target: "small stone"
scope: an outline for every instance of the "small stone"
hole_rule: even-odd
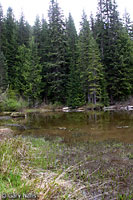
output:
[[[26,114],[21,112],[13,112],[12,114],[11,112],[11,117],[15,118],[20,117],[26,117]]]

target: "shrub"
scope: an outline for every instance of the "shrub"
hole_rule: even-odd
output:
[[[27,107],[28,105],[28,103],[18,96],[16,91],[10,89],[9,88],[6,92],[1,94],[0,97],[0,111],[21,111],[22,109]]]

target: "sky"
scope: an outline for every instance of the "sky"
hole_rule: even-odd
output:
[[[33,25],[35,20],[36,16],[39,15],[41,19],[42,15],[43,15],[46,20],[48,15],[49,4],[50,0],[0,0],[0,4],[1,4],[3,8],[4,14],[5,15],[7,10],[9,6],[12,7],[16,19],[19,19],[20,17],[21,12],[23,12],[26,20],[31,24],[29,25]],[[81,20],[82,11],[85,10],[86,13],[88,17],[88,19],[91,13],[91,11],[94,15],[95,16],[97,8],[97,0],[57,0],[58,3],[62,10],[65,17],[68,17],[68,13],[71,12],[73,18],[77,29],[79,29],[79,23]],[[116,0],[118,7],[118,11],[119,11],[121,18],[125,10],[125,8],[130,15],[132,21],[133,19],[133,0]]]

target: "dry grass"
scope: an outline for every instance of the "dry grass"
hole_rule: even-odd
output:
[[[19,138],[10,138],[0,141],[0,193],[4,192],[9,193],[13,192],[18,194],[29,193],[37,194],[39,200],[66,199],[88,200],[89,199],[121,199],[121,200],[132,199],[132,185],[133,181],[131,177],[132,173],[132,160],[131,145],[126,145],[119,143],[90,143],[80,147],[80,146],[69,147],[63,144],[59,144],[58,141],[54,142],[48,142],[43,139],[25,138],[17,137]]]

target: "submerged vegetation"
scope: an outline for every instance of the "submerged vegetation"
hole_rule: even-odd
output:
[[[24,194],[30,193],[38,196],[38,199],[104,199],[132,199],[133,186],[132,171],[132,154],[131,150],[132,146],[114,142],[95,142],[91,141],[83,144],[79,144],[69,145],[61,143],[59,138],[53,141],[47,141],[42,138],[34,138],[30,137],[26,138],[18,137],[0,141],[0,193],[6,193],[8,194],[15,193],[23,195]]]

